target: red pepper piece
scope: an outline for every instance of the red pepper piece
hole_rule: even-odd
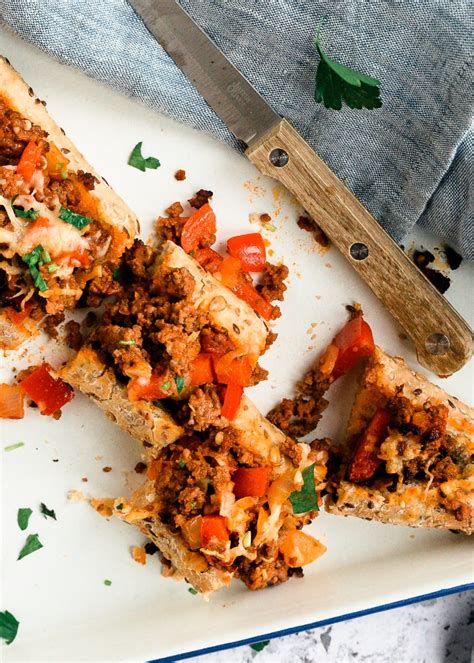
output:
[[[238,499],[249,496],[252,497],[261,497],[265,495],[268,489],[270,474],[270,467],[258,467],[254,468],[238,468],[231,477],[234,483],[234,487],[233,491],[236,498]]]
[[[148,381],[142,378],[133,378],[128,382],[127,387],[128,397],[130,401],[143,400],[150,401],[163,399],[171,396],[176,395],[177,391],[175,382],[173,378],[167,374],[163,375],[159,375],[154,373]]]
[[[206,548],[213,538],[221,542],[227,542],[229,539],[229,533],[227,527],[225,518],[219,515],[208,515],[202,517],[200,529],[201,548]]]
[[[211,239],[216,232],[216,218],[214,212],[208,202],[199,209],[194,212],[187,220],[183,227],[181,235],[181,245],[185,252],[189,253],[194,250],[198,249],[200,243],[203,240]]]
[[[195,386],[212,383],[214,380],[214,372],[212,358],[211,354],[207,353],[201,353],[191,362],[191,384]]]
[[[243,387],[237,385],[231,384],[226,387],[223,403],[221,410],[221,414],[230,421],[234,419],[237,413],[243,394]]]
[[[194,255],[195,260],[207,271],[211,273],[218,271],[221,265],[223,258],[215,251],[209,247],[204,247],[195,250]]]
[[[248,386],[252,373],[252,367],[247,355],[239,356],[236,351],[232,351],[220,356],[214,356],[214,369],[218,383],[229,385],[237,385],[243,387]]]
[[[360,358],[368,356],[373,353],[375,346],[371,329],[367,322],[360,316],[349,321],[335,337],[331,343],[337,347],[339,351],[332,374],[335,379],[349,371],[357,362]]]
[[[37,404],[42,414],[51,415],[58,411],[74,397],[74,393],[70,386],[65,383],[62,379],[53,377],[50,373],[51,368],[48,363],[43,363],[40,367],[28,375],[25,379],[21,381],[20,386],[25,393]]]
[[[26,183],[30,182],[37,167],[42,154],[42,147],[33,141],[30,141],[26,146],[21,156],[16,168],[17,174],[21,175]]]
[[[239,259],[243,270],[249,272],[261,272],[265,266],[266,260],[266,251],[264,242],[260,233],[249,233],[242,235],[236,236],[228,239],[227,246],[229,254],[235,258]]]
[[[375,413],[361,437],[359,441],[352,461],[349,468],[348,475],[349,480],[355,482],[361,482],[369,480],[374,474],[382,462],[377,455],[381,444],[387,436],[390,413],[380,407]]]

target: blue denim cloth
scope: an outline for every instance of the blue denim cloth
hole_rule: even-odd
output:
[[[472,45],[473,33],[473,0],[237,0],[181,0],[184,7],[278,112],[285,115],[398,242],[417,222],[461,250],[464,256],[474,259],[474,227],[472,190],[474,141],[472,127],[473,93]],[[0,0],[0,15],[5,24],[49,54],[183,122],[213,134],[238,148],[235,140],[146,29],[125,0]],[[315,33],[323,18],[322,45],[332,58],[381,80],[382,109],[329,111],[313,100],[314,76],[318,60],[313,45]],[[15,65],[15,53],[7,53],[9,57]]]

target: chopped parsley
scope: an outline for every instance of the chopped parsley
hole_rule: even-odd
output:
[[[119,280],[121,275],[121,271],[120,268],[115,268],[113,271],[113,279],[115,280]]]
[[[133,340],[122,340],[118,341],[118,345],[123,346],[132,346],[136,345],[136,341],[132,339]]]
[[[193,595],[197,595],[198,593],[198,591],[192,587],[190,587],[189,589],[188,587],[188,592]]]
[[[23,442],[19,442],[12,444],[5,447],[4,450],[5,452],[9,452],[25,446]]]
[[[25,543],[19,554],[17,560],[20,560],[26,556],[42,548],[43,544],[39,540],[39,534],[30,534],[27,538]]]
[[[49,273],[52,273],[58,270],[59,268],[59,266],[54,263],[52,263],[48,265],[47,269]]]
[[[326,108],[340,110],[344,101],[350,108],[365,108],[370,109],[379,108],[383,105],[380,96],[380,82],[376,79],[349,68],[331,59],[322,48],[318,31],[315,43],[320,59],[316,74],[314,98],[317,103],[323,102]]]
[[[25,210],[19,207],[13,206],[14,215],[20,218],[28,218],[32,220],[36,220],[39,216],[39,212],[38,211],[31,208],[29,210]]]
[[[48,508],[44,503],[40,503],[40,512],[43,514],[44,518],[51,518],[55,520],[57,520],[56,515],[54,510]]]
[[[171,383],[168,381],[167,381],[163,383],[161,387],[163,391],[169,391],[170,387],[171,387]]]
[[[141,151],[143,142],[141,140],[133,149],[130,156],[128,160],[128,165],[138,169],[143,172],[147,169],[157,169],[161,165],[159,160],[157,158],[153,157],[144,158]]]
[[[17,520],[19,528],[23,531],[27,529],[30,516],[34,512],[29,508],[19,508],[17,515]]]
[[[268,640],[266,641],[264,641],[252,644],[250,646],[253,650],[259,652],[263,650],[268,645],[270,641]]]
[[[293,491],[290,495],[289,499],[293,507],[294,514],[299,514],[314,510],[318,511],[319,507],[315,488],[314,475],[314,463],[302,471],[303,481],[302,489]]]
[[[60,208],[59,217],[60,219],[72,225],[78,229],[81,230],[92,222],[90,218],[73,212],[66,208],[62,207]]]
[[[264,223],[263,226],[264,229],[270,232],[275,232],[277,229],[275,225],[271,223]]]
[[[181,468],[187,467],[186,466],[186,461],[182,460],[184,459],[179,459],[177,462],[178,466]]]
[[[123,510],[123,504],[121,503],[117,505],[116,505],[115,509],[120,511]]]
[[[4,639],[9,646],[15,639],[18,631],[19,623],[17,619],[8,611],[0,612],[0,638]]]
[[[174,379],[176,386],[178,395],[179,394],[183,391],[183,390],[185,386],[185,381],[183,377],[179,376],[175,376]]]
[[[37,245],[31,252],[22,256],[22,260],[28,265],[29,271],[35,285],[41,292],[48,290],[48,287],[44,279],[39,270],[40,267],[46,264],[51,263],[51,259],[49,254],[41,245]]]
[[[108,579],[105,579],[104,581],[104,585],[106,586],[110,586],[112,585],[112,581]]]

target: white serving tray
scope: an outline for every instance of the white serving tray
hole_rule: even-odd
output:
[[[2,470],[2,543],[3,551],[0,610],[10,610],[21,622],[16,642],[0,650],[5,661],[129,661],[173,657],[238,641],[248,641],[365,611],[436,592],[446,592],[472,582],[472,539],[447,532],[422,531],[321,514],[310,530],[328,546],[328,553],[305,571],[304,580],[295,579],[278,587],[252,594],[239,581],[206,601],[189,593],[185,584],[162,578],[156,555],[143,567],[132,561],[129,547],[144,542],[140,534],[121,522],[102,519],[86,504],[67,501],[68,491],[76,489],[88,496],[118,495],[130,489],[139,452],[134,443],[81,396],[77,396],[58,422],[30,410],[21,422],[2,421],[2,447],[22,440],[25,446],[9,453],[0,450]],[[188,199],[199,187],[213,189],[221,239],[250,230],[249,213],[270,213],[279,231],[267,234],[275,261],[283,257],[291,272],[290,287],[278,322],[279,337],[262,362],[270,371],[270,380],[251,390],[251,396],[263,412],[292,390],[293,383],[346,319],[345,303],[360,302],[378,340],[389,352],[403,354],[412,366],[417,366],[410,343],[399,338],[400,329],[334,248],[321,254],[310,235],[295,226],[299,208],[280,186],[260,175],[244,158],[212,139],[162,117],[55,61],[0,29],[0,49],[47,103],[51,113],[96,167],[138,213],[145,238],[151,231],[153,221],[171,201]],[[331,406],[324,416],[318,435],[340,436],[350,406],[353,384],[341,381],[331,390]],[[447,297],[472,321],[472,270],[464,264],[456,273]],[[61,355],[55,342],[42,339],[37,350],[2,359],[2,380],[8,379],[11,367],[21,368],[45,355],[57,366]],[[34,508],[28,533],[39,533],[44,548],[20,561],[15,560],[28,532],[21,532],[15,522],[18,507]],[[127,166],[129,152],[142,139],[144,154],[160,157],[161,169],[142,173]],[[472,366],[439,383],[463,400],[472,399]],[[44,519],[36,509],[41,501],[57,511],[57,522]],[[177,183],[172,175],[179,167],[187,171],[187,181]],[[103,466],[112,466],[112,473],[103,473]]]

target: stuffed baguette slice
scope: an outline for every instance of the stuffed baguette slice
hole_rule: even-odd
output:
[[[244,396],[233,421],[221,429],[211,428],[204,433],[184,435],[158,453],[150,447],[145,449],[146,477],[131,499],[120,498],[92,500],[93,505],[103,517],[113,515],[139,528],[159,549],[169,573],[185,579],[199,592],[208,593],[228,584],[233,577],[241,579],[252,590],[284,582],[293,575],[302,576],[301,567],[310,563],[325,552],[325,547],[311,536],[300,530],[317,515],[319,493],[325,487],[326,467],[328,452],[326,442],[298,443],[287,437],[260,414],[254,405]]]
[[[410,370],[402,358],[389,356],[377,347],[363,374],[361,387],[356,396],[347,430],[347,443],[344,462],[337,477],[331,480],[326,508],[331,514],[355,516],[387,523],[417,527],[444,528],[469,534],[473,532],[474,502],[474,410],[431,383],[423,376]]]
[[[125,253],[121,269],[121,289],[115,301],[106,304],[103,318],[81,350],[61,371],[61,377],[72,386],[89,396],[123,429],[139,441],[158,449],[177,439],[187,430],[205,430],[210,426],[223,427],[236,411],[244,386],[258,379],[260,372],[257,361],[266,348],[268,329],[263,320],[243,301],[225,287],[173,242],[167,241],[157,251],[137,240],[132,248]]]
[[[132,243],[139,227],[135,215],[88,163],[50,116],[45,106],[6,60],[0,56],[0,349],[13,349],[36,332],[36,321],[46,314],[55,314],[75,307],[85,290],[89,305],[97,305],[103,296],[114,291],[113,271],[124,249]]]

